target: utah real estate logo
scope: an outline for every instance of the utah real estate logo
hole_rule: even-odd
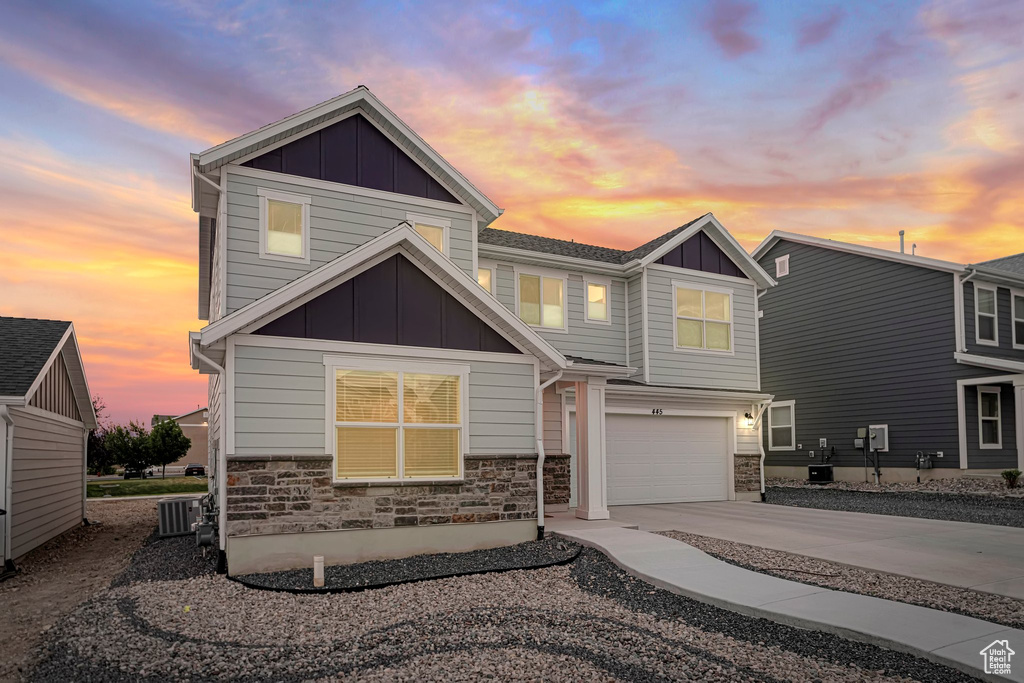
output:
[[[1008,640],[995,640],[984,649],[980,653],[984,661],[984,672],[987,674],[1002,675],[1007,676],[1011,674],[1011,659],[1015,652],[1009,648]]]

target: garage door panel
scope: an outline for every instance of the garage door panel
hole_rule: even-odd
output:
[[[627,415],[610,414],[607,421],[608,495],[610,505],[721,500],[727,499],[728,420],[720,418]]]

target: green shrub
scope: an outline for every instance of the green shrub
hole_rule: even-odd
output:
[[[1001,474],[1005,481],[1006,481],[1007,487],[1012,489],[1017,487],[1020,478],[1022,474],[1021,470],[1015,468],[1003,471]]]

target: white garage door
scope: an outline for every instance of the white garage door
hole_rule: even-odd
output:
[[[728,420],[724,418],[608,414],[606,423],[608,504],[613,505],[728,500],[727,478]]]

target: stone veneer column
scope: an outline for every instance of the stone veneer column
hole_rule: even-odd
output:
[[[577,446],[577,460],[579,467],[579,477],[578,506],[575,513],[577,517],[590,520],[599,519],[606,519],[610,517],[607,504],[606,445],[605,414],[605,395],[606,387],[604,378],[588,378],[588,382],[578,382],[576,386]]]

